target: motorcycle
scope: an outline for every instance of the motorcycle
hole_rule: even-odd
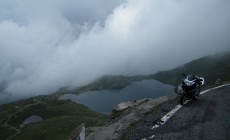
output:
[[[191,75],[185,76],[185,74],[183,74],[185,78],[182,81],[179,85],[178,87],[178,91],[177,94],[181,96],[180,97],[179,103],[182,105],[184,105],[187,100],[192,100],[190,99],[196,100],[200,94],[201,90],[201,88],[204,84],[204,78],[202,77],[198,77],[194,75]]]

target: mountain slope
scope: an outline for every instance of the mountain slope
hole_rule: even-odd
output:
[[[88,85],[72,90],[68,90],[67,88],[63,88],[57,92],[51,95],[47,96],[41,96],[35,97],[20,101],[15,102],[0,106],[0,139],[4,139],[8,138],[13,135],[18,133],[18,135],[13,138],[20,139],[24,139],[32,137],[46,139],[44,138],[55,139],[67,139],[73,129],[85,121],[86,125],[88,135],[90,131],[89,127],[101,126],[105,123],[108,118],[108,116],[97,113],[90,110],[87,107],[73,103],[69,101],[61,101],[57,99],[62,95],[68,93],[74,93],[79,94],[89,90],[115,89],[124,87],[131,84],[135,81],[143,80],[148,79],[153,79],[161,81],[161,82],[171,84],[176,86],[180,82],[182,77],[182,73],[189,74],[195,74],[205,78],[205,85],[206,87],[215,85],[217,80],[220,79],[219,85],[220,84],[230,81],[230,51],[218,54],[201,58],[193,61],[171,70],[159,72],[155,74],[147,75],[140,75],[128,77],[126,76],[105,76],[98,80]],[[36,115],[41,116],[44,120],[41,122],[28,125],[21,127],[20,126],[26,118],[30,117],[32,115]]]
[[[205,78],[205,86],[211,86],[215,84],[218,79],[220,79],[219,85],[220,84],[229,81],[230,81],[230,51],[227,52],[218,54],[205,57],[195,60],[183,65],[171,70],[159,72],[150,76],[152,78],[160,81],[166,83],[171,84],[176,86],[181,81],[182,75],[183,73],[188,74],[194,74]]]
[[[100,114],[90,110],[89,108],[79,104],[74,103],[68,100],[59,100],[54,98],[50,96],[39,96],[28,99],[19,101],[0,106],[0,140],[7,139],[13,135],[12,139],[23,140],[29,139],[40,140],[53,139],[60,140],[69,139],[71,132],[81,124],[84,123],[86,124],[86,132],[87,134],[91,132],[90,127],[95,127],[104,125],[108,119],[107,115]],[[43,120],[40,122],[28,124],[24,124],[24,121],[28,118],[33,115],[40,116]]]
[[[110,75],[104,76],[87,85],[72,90],[68,90],[66,87],[63,91],[59,91],[53,94],[59,96],[60,96],[67,93],[78,94],[84,93],[84,92],[92,90],[115,89],[120,89],[125,87],[131,84],[135,81],[148,80],[152,80],[150,79],[161,81],[159,82],[170,84],[176,86],[180,83],[182,78],[183,78],[182,73],[189,74],[194,74],[205,78],[205,83],[204,87],[206,88],[215,85],[219,78],[219,80],[218,84],[221,84],[230,81],[230,51],[226,51],[228,52],[220,53],[204,57],[201,58],[190,62],[173,69],[159,72],[154,74],[146,75],[127,76],[117,75]]]

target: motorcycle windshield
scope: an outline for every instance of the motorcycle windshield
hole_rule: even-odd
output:
[[[195,84],[195,82],[187,80],[186,78],[184,81],[184,82],[186,86],[191,86]]]

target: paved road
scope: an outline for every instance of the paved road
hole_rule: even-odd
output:
[[[127,133],[125,139],[130,139],[134,140],[136,139],[140,140],[143,138],[149,139],[149,137],[153,136],[153,139],[156,140],[160,139],[171,140],[230,140],[230,86],[226,86],[221,88],[210,91],[200,96],[197,101],[192,101],[183,106],[182,108],[163,125],[156,129],[151,130],[150,122],[154,123],[154,122],[158,121],[154,118],[147,117],[140,122],[136,124],[135,128],[128,132]],[[162,107],[160,110],[164,109],[166,107]]]

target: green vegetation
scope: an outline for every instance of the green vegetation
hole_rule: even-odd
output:
[[[0,139],[3,140],[7,139],[9,137],[15,133],[16,133],[16,131],[7,127],[1,126],[0,127]]]
[[[194,74],[205,78],[205,85],[204,87],[206,88],[214,86],[218,84],[222,84],[230,81],[230,51],[226,51],[228,52],[225,52],[214,55],[203,57],[199,59],[195,60],[171,70],[163,71],[154,74],[146,75],[140,75],[128,77],[119,75],[105,76],[95,82],[92,83],[86,86],[78,88],[70,92],[73,93],[79,94],[86,91],[93,90],[112,89],[116,89],[123,88],[128,85],[132,84],[132,82],[137,81],[153,79],[157,80],[163,83],[170,84],[176,86],[180,83],[183,78],[182,74]]]
[[[107,75],[105,76],[104,76],[87,85],[81,87],[75,88],[77,89],[68,90],[68,88],[66,87],[61,89],[54,93],[52,94],[55,95],[57,97],[59,97],[63,95],[68,93],[75,94],[79,94],[83,93],[87,91],[92,91],[108,89],[121,89],[131,84],[134,80],[130,77],[128,77],[120,75]]]
[[[108,116],[97,113],[92,111],[88,108],[82,105],[74,103],[68,100],[59,100],[55,99],[47,100],[43,102],[34,102],[38,100],[32,101],[31,97],[30,99],[9,104],[3,106],[10,108],[15,108],[14,105],[21,105],[21,108],[12,113],[12,111],[7,111],[11,117],[7,123],[9,127],[4,127],[3,123],[0,128],[1,136],[4,140],[15,133],[15,130],[9,129],[10,126],[12,126],[21,132],[12,139],[25,140],[30,139],[39,140],[43,139],[45,140],[51,139],[62,140],[69,139],[71,132],[81,124],[84,123],[86,124],[86,130],[88,133],[88,128],[92,127],[96,127],[104,125],[108,121]],[[22,125],[25,119],[33,115],[37,115],[43,118],[44,120],[40,122],[27,125]],[[3,112],[6,113],[6,111]]]
[[[108,116],[97,113],[82,105],[74,103],[68,100],[57,100],[62,94],[73,93],[79,94],[91,90],[116,89],[123,88],[135,81],[138,81],[148,79],[153,79],[176,86],[181,82],[183,72],[184,74],[194,74],[205,78],[205,88],[225,83],[230,81],[230,52],[226,52],[220,54],[204,57],[193,61],[171,70],[159,72],[155,74],[147,75],[141,75],[129,77],[123,76],[105,76],[90,84],[73,90],[68,90],[67,88],[63,88],[51,95],[43,95],[0,106],[0,139],[6,139],[19,132],[13,139],[22,140],[33,139],[37,140],[44,139],[53,139],[62,140],[69,139],[71,132],[81,124],[86,123],[86,134],[92,132],[91,128],[99,127],[105,124],[109,118]],[[40,122],[27,125],[22,125],[25,119],[33,115],[41,116],[44,120]],[[144,114],[147,115],[155,110],[160,105],[153,108]],[[114,113],[119,116],[119,113]]]
[[[166,71],[159,72],[149,76],[152,78],[161,81],[161,82],[171,84],[177,86],[178,82],[179,84],[180,82],[183,77],[182,75],[183,73],[188,74],[194,74],[205,78],[205,87],[207,88],[216,84],[222,84],[230,81],[230,52],[224,52],[226,53],[222,53],[210,56],[205,57],[198,59],[186,64],[174,69]],[[220,79],[219,83],[217,83],[218,79]]]
[[[205,78],[205,88],[211,87],[216,85],[225,83],[230,81],[230,51],[226,51],[228,52],[225,52],[214,55],[203,57],[199,59],[195,60],[171,70],[163,71],[154,74],[146,75],[140,75],[128,77],[122,76],[105,76],[96,82],[93,82],[93,83],[83,87],[76,89],[76,93],[82,93],[82,91],[95,90],[109,89],[113,89],[122,88],[128,85],[132,84],[132,82],[137,81],[152,79],[158,80],[159,81],[163,83],[170,84],[176,86],[180,83],[183,78],[182,74],[194,74]]]

